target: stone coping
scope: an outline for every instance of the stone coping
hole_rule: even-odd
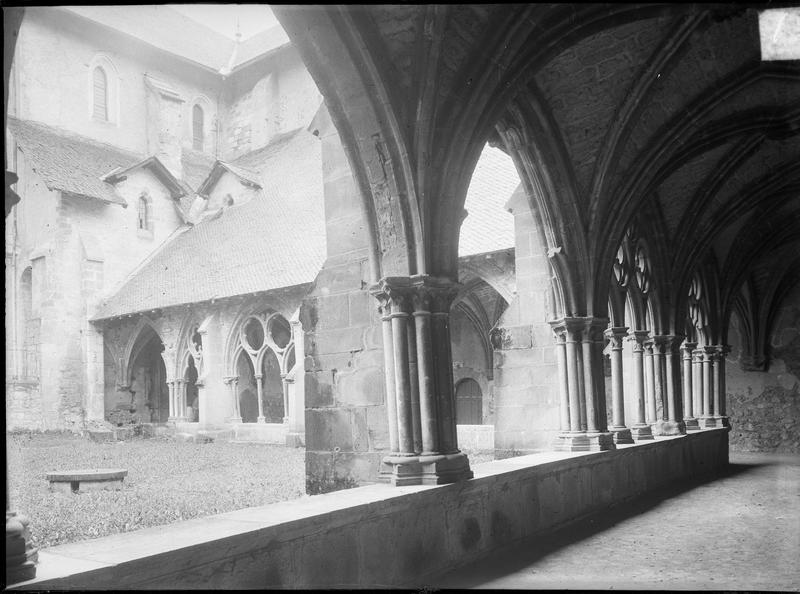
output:
[[[123,479],[128,473],[127,469],[75,469],[77,470],[56,471],[47,473],[46,478],[51,482],[95,481],[118,480]]]
[[[241,546],[242,538],[277,546],[328,531],[337,532],[352,525],[356,517],[360,522],[375,516],[409,508],[429,500],[428,491],[439,490],[441,494],[437,499],[460,499],[463,493],[478,489],[484,496],[517,474],[540,481],[599,462],[623,459],[663,448],[667,442],[689,440],[716,432],[727,432],[729,428],[710,428],[684,435],[658,437],[651,441],[616,446],[616,450],[592,452],[544,452],[482,463],[473,467],[474,479],[443,485],[418,485],[394,487],[384,484],[373,484],[321,495],[303,496],[297,499],[154,527],[40,550],[36,579],[13,585],[12,589],[29,589],[45,583],[61,584],[115,574],[124,567],[135,568],[158,559],[182,558],[182,551],[193,551],[201,557],[219,555],[219,546],[229,542],[227,555],[231,555]]]

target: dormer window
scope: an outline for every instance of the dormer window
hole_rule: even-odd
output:
[[[108,112],[108,80],[105,71],[99,66],[94,68],[93,75],[93,118],[104,121],[109,121]]]
[[[202,108],[199,104],[194,104],[192,112],[192,130],[193,138],[192,145],[194,150],[203,151],[204,145],[204,113]]]

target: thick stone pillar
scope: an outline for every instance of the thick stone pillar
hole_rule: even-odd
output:
[[[472,477],[467,456],[458,450],[457,441],[449,325],[449,310],[458,286],[449,280],[417,275],[412,277],[387,277],[370,290],[380,303],[382,315],[388,425],[392,453],[381,461],[380,479],[395,485],[451,483]]]
[[[680,392],[681,386],[680,382],[679,345],[679,338],[671,335],[662,335],[655,337],[659,355],[658,359],[661,369],[661,375],[662,413],[661,418],[656,424],[656,434],[661,435],[679,435],[685,433],[685,425],[683,421],[682,404]]]
[[[682,359],[683,367],[683,407],[685,427],[688,432],[700,429],[697,419],[694,415],[694,376],[693,353],[698,343],[684,341],[682,347],[683,355]]]
[[[257,423],[264,424],[266,423],[266,419],[263,412],[263,374],[257,373],[254,376],[256,381],[257,389],[257,396],[258,412]]]
[[[704,346],[703,349],[702,368],[703,400],[703,411],[700,423],[701,427],[707,428],[712,427],[716,427],[716,423],[713,417],[712,402],[713,394],[712,359],[715,351],[715,347]]]
[[[656,397],[656,368],[654,354],[654,343],[651,339],[644,343],[645,355],[645,379],[646,401],[646,422],[652,426],[658,420],[657,416]]]
[[[609,429],[613,433],[615,443],[633,443],[631,431],[625,425],[624,400],[623,359],[622,353],[623,349],[623,340],[628,334],[628,327],[615,327],[606,330],[606,335],[610,341],[611,351],[610,355],[611,369],[612,423]]]
[[[633,344],[634,397],[636,404],[636,418],[631,430],[632,437],[637,441],[648,440],[654,439],[651,427],[646,421],[645,414],[645,390],[644,343],[647,339],[649,333],[645,331],[635,331],[632,336]]]

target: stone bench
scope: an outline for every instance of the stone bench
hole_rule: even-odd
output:
[[[97,490],[122,490],[123,481],[128,471],[124,469],[79,469],[47,473],[46,476],[50,484],[50,491],[59,491],[68,493],[73,492]]]

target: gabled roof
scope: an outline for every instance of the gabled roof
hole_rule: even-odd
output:
[[[276,26],[255,35],[239,43],[236,49],[236,54],[233,61],[232,69],[235,70],[242,67],[256,59],[263,56],[268,53],[285,46],[290,43],[288,36],[280,26]]]
[[[112,184],[101,179],[113,171],[131,168],[141,162],[142,157],[110,145],[97,142],[75,134],[30,121],[8,117],[8,127],[25,157],[50,190],[56,190],[105,202],[126,205],[125,200],[116,193]]]
[[[241,158],[259,164],[252,167],[260,178],[263,189],[250,201],[227,208],[216,216],[207,217],[166,244],[123,283],[119,290],[101,305],[93,319],[99,320],[146,311],[311,283],[323,265],[326,253],[322,176],[318,140],[309,134],[300,135],[295,132],[281,137],[278,151],[271,145]]]
[[[217,160],[206,178],[198,188],[196,193],[207,198],[209,193],[225,171],[230,172],[248,185],[260,189],[262,186],[257,173],[248,169]]]
[[[164,5],[103,5],[98,6],[63,6],[58,8],[126,34],[154,47],[218,72],[227,65],[235,44],[234,41]]]
[[[114,170],[101,179],[111,184],[115,184],[125,179],[130,172],[136,169],[143,168],[150,169],[169,191],[173,200],[192,192],[186,184],[175,178],[157,157],[152,156],[144,159],[128,167],[121,167]]]
[[[214,157],[204,153],[183,147],[182,151],[181,160],[183,172],[183,179],[195,193],[208,176],[216,161]]]

